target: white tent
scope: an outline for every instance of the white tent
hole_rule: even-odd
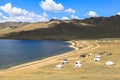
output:
[[[82,64],[75,64],[75,67],[79,68],[82,67]]]
[[[63,59],[62,64],[67,64],[68,63],[68,59],[64,58],[66,59]]]
[[[109,61],[105,63],[105,65],[110,66],[116,65],[115,64],[115,63],[111,61]]]
[[[76,61],[75,63],[77,64],[81,64],[81,61]]]
[[[55,68],[61,69],[59,68],[63,68],[63,65],[59,64],[55,66],[57,67]]]
[[[94,58],[94,61],[97,62],[101,61],[101,58]]]
[[[69,62],[67,61],[62,61],[62,64],[67,64]]]

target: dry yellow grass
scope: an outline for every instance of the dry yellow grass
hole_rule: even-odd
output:
[[[10,71],[2,72],[0,72],[0,80],[120,80],[120,41],[114,42],[98,42],[99,46],[95,44],[95,41],[87,41],[89,42],[83,41],[74,41],[79,48],[84,45],[84,46],[83,50],[78,50],[67,53],[61,56],[56,57],[52,58],[51,58],[47,61],[37,62],[39,63],[35,64],[25,67]],[[67,58],[69,61],[69,63],[64,65],[63,64],[64,68],[60,69],[56,69],[55,66],[56,64],[60,63],[62,58]],[[102,55],[102,61],[100,62],[94,62],[93,60],[96,55],[98,55],[99,50],[100,51],[102,51],[106,52]],[[76,68],[75,69],[74,64],[76,60],[80,60],[83,61],[83,66],[80,68]],[[109,67],[104,64],[107,60],[108,61],[111,60],[117,64],[114,66]],[[81,58],[79,57],[81,52],[83,52],[87,54],[92,53],[92,55],[91,57]],[[112,55],[106,56],[107,52],[112,52]],[[81,44],[83,45],[80,45]]]
[[[29,31],[42,28],[47,28],[53,26],[54,24],[58,24],[61,22],[57,21],[53,21],[49,22],[41,22],[33,23],[26,25],[22,27],[14,28],[7,27],[2,29],[0,29],[0,36],[2,36],[2,35],[14,32],[28,31]],[[92,26],[92,25],[85,23],[81,23],[78,25],[87,26]],[[72,21],[63,21],[66,23],[70,23]]]
[[[37,29],[42,28],[47,28],[51,26],[49,25],[53,25],[55,22],[55,24],[59,24],[61,22],[57,21],[53,21],[51,22],[42,22],[32,23],[22,27],[20,27],[13,29],[9,27],[1,29],[0,30],[0,35],[9,34],[7,33],[15,32],[28,31]]]
[[[0,35],[3,34],[1,35],[9,33],[13,30],[11,28],[7,27],[8,28],[0,29]]]

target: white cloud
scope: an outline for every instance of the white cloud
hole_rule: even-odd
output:
[[[7,18],[6,16],[5,16],[1,13],[0,14],[0,22],[8,19]]]
[[[90,17],[99,17],[99,15],[94,11],[90,11],[86,14]]]
[[[57,19],[57,17],[53,17],[52,19]]]
[[[69,18],[65,16],[60,19],[62,20],[69,20]]]
[[[43,15],[38,15],[33,12],[30,12],[24,9],[19,8],[15,7],[14,6],[13,8],[11,3],[8,3],[3,6],[0,6],[0,10],[2,10],[8,14],[9,14],[9,17],[7,21],[16,21],[20,22],[18,21],[25,22],[31,22],[44,21],[48,21],[48,17],[47,19],[48,15],[45,13],[41,14]]]
[[[43,14],[44,17],[48,17],[48,15],[45,11]]]
[[[56,12],[63,11],[64,10],[64,6],[60,3],[56,3],[54,0],[44,0],[46,1],[41,1],[40,6],[41,6],[43,10],[47,11],[51,11]]]
[[[3,6],[0,6],[0,9],[6,12],[7,13],[12,16],[16,16],[27,15],[29,13],[27,11],[23,9],[23,10],[20,8],[12,7],[11,3],[8,3]]]
[[[84,20],[86,18],[80,18],[80,20]]]
[[[71,15],[71,18],[74,19],[79,19],[79,17],[74,15]]]
[[[120,12],[118,12],[117,15],[120,15]]]
[[[65,12],[67,12],[71,14],[74,14],[76,11],[70,8],[68,9],[66,9]]]

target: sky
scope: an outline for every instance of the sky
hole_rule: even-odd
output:
[[[10,21],[17,22],[34,22],[49,21],[51,19],[67,20],[74,19],[82,19],[92,17],[101,17],[99,16],[108,17],[114,15],[120,15],[120,0],[0,0],[0,22],[12,22]]]

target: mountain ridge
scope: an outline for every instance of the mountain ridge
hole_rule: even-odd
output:
[[[116,16],[106,17],[94,17],[88,18],[81,20],[74,19],[70,20],[59,20],[53,19],[47,22],[39,22],[26,25],[28,27],[23,26],[22,28],[17,28],[9,33],[3,35],[5,36],[1,37],[1,38],[18,39],[51,39],[64,40],[81,39],[92,39],[109,38],[120,38],[120,15],[114,15]]]

